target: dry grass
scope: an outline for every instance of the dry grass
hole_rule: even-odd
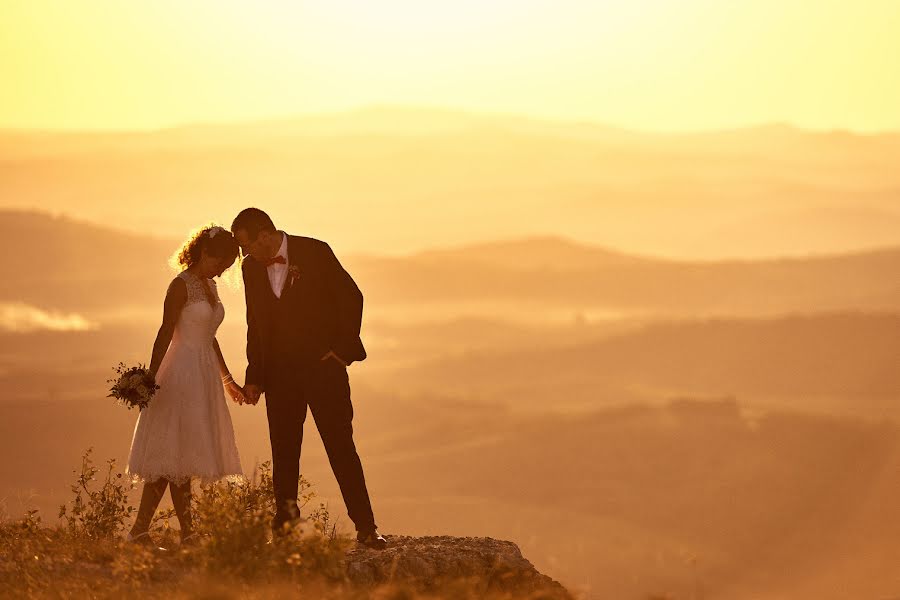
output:
[[[154,540],[168,550],[149,549],[122,540],[134,509],[126,503],[131,485],[116,469],[114,461],[109,461],[99,481],[88,450],[83,456],[82,469],[72,487],[72,499],[60,509],[60,523],[47,527],[37,511],[29,511],[21,519],[0,521],[0,597],[63,598],[117,598],[134,596],[176,598],[269,598],[299,596],[338,600],[364,599],[450,598],[473,599],[484,597],[484,588],[473,581],[448,582],[439,592],[426,593],[408,583],[364,587],[352,583],[346,577],[344,558],[354,542],[337,532],[324,505],[312,508],[315,496],[307,482],[301,480],[300,493],[308,518],[287,536],[270,541],[268,534],[273,505],[271,473],[268,464],[261,465],[249,483],[222,482],[198,488],[193,498],[196,528],[203,536],[199,545],[180,548],[171,525],[171,512],[158,512],[153,525]],[[512,597],[498,593],[493,598]]]

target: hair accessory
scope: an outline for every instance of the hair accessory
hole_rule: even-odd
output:
[[[224,228],[220,226],[215,226],[211,228],[210,228],[207,233],[210,238],[214,238],[217,234],[224,231]]]

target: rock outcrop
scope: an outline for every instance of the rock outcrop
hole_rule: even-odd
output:
[[[559,583],[537,571],[514,543],[490,538],[435,536],[428,537],[387,536],[389,548],[379,551],[361,547],[349,552],[347,560],[347,573],[350,580],[360,585],[375,585],[387,583],[411,584],[425,591],[442,589],[449,585],[464,585],[487,593],[496,592],[531,598],[560,599],[572,599],[571,594]]]

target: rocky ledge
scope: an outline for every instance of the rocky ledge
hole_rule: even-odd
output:
[[[425,591],[444,589],[449,585],[466,585],[470,589],[475,586],[487,593],[497,592],[532,598],[569,600],[573,597],[562,585],[537,571],[514,543],[490,538],[435,536],[428,537],[387,536],[389,547],[381,551],[360,547],[350,552],[347,558],[347,573],[350,580],[361,585],[375,585],[393,582],[411,584]]]

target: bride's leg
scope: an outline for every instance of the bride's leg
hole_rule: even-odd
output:
[[[176,514],[180,524],[182,539],[193,533],[193,527],[191,509],[191,503],[192,493],[190,480],[178,485],[173,482],[170,486],[170,490]]]
[[[162,478],[152,482],[146,482],[144,485],[137,517],[131,532],[131,536],[135,536],[147,532],[154,514],[164,494],[169,482],[166,479]]]

